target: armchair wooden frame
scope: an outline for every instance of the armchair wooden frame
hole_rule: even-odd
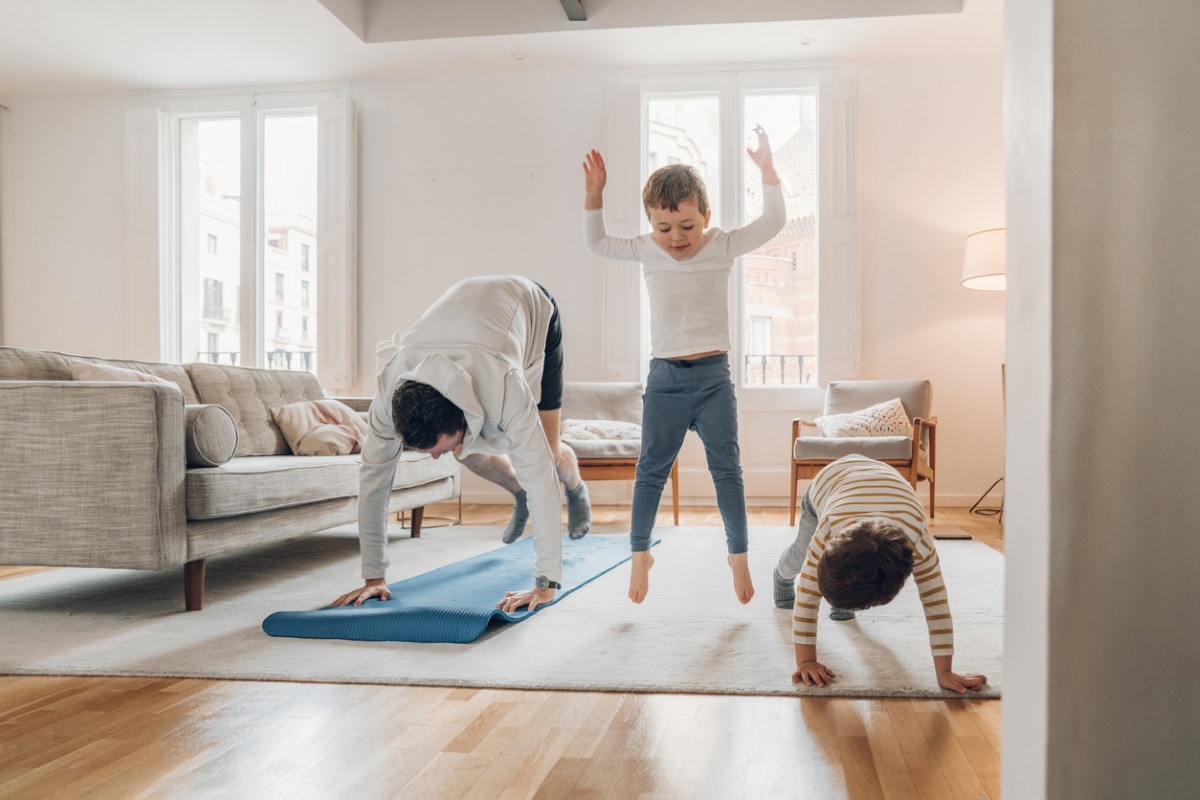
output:
[[[915,491],[919,481],[926,480],[929,484],[929,515],[931,519],[935,516],[935,484],[937,416],[927,419],[917,418],[913,420],[913,432],[910,457],[906,459],[886,459],[881,462],[891,466],[909,481]],[[795,417],[792,422],[791,448],[790,515],[790,525],[796,525],[797,485],[800,479],[813,479],[821,469],[831,463],[831,459],[795,459],[795,443],[803,426],[817,427],[815,422]],[[928,430],[929,448],[928,463],[920,458],[921,441],[925,430]]]
[[[621,480],[636,479],[637,458],[587,458],[579,457],[578,462],[581,477],[586,481],[591,480]],[[672,496],[674,525],[679,526],[679,515],[678,460],[672,466],[670,477]]]

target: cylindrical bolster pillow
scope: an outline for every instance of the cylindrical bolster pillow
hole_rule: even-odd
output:
[[[238,441],[238,434],[232,417],[228,411],[220,405],[198,404],[185,406],[185,444],[187,463],[188,467],[214,467],[228,462],[234,455]]]

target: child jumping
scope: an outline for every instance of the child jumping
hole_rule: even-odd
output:
[[[887,604],[896,596],[911,573],[915,579],[927,623],[938,685],[955,692],[977,691],[987,682],[984,675],[958,675],[952,671],[953,629],[949,603],[934,540],[926,524],[923,508],[912,486],[893,467],[860,455],[848,455],[828,465],[816,475],[803,497],[796,541],[782,553],[774,574],[774,600],[779,608],[794,607],[793,638],[797,668],[791,681],[823,687],[834,680],[837,674],[817,660],[816,637],[819,601],[823,596],[832,607],[830,617],[835,620],[852,619],[856,610]]]
[[[642,192],[643,205],[652,229],[651,233],[628,239],[607,236],[602,210],[606,171],[602,156],[593,149],[582,164],[585,176],[585,241],[592,252],[607,258],[641,263],[650,301],[651,361],[643,405],[641,450],[638,462],[632,509],[630,600],[640,604],[648,594],[650,570],[654,562],[648,547],[664,486],[689,428],[697,432],[704,446],[725,530],[735,593],[741,603],[748,603],[755,593],[747,563],[747,518],[738,440],[736,399],[729,361],[728,279],[735,259],[763,245],[780,231],[785,221],[784,198],[765,131],[756,127],[759,148],[746,151],[761,172],[764,191],[764,215],[747,226],[727,232],[716,228],[707,231],[711,213],[704,183],[694,167],[674,164],[654,171]]]

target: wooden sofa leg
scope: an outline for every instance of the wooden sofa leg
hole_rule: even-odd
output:
[[[185,607],[187,611],[198,611],[202,609],[203,603],[205,572],[205,559],[199,559],[185,563],[184,570]]]
[[[419,538],[421,534],[421,527],[424,511],[424,507],[418,507],[411,510],[411,516],[410,529],[412,538]]]

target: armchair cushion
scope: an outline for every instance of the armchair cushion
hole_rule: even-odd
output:
[[[836,438],[816,437],[800,437],[795,440],[793,451],[794,458],[798,460],[836,460],[850,454],[859,454],[878,460],[906,460],[912,457],[912,440],[911,436],[840,437]],[[920,453],[923,460],[928,457],[923,449]]]
[[[854,412],[821,416],[814,421],[824,437],[913,436],[913,426],[899,397]]]

